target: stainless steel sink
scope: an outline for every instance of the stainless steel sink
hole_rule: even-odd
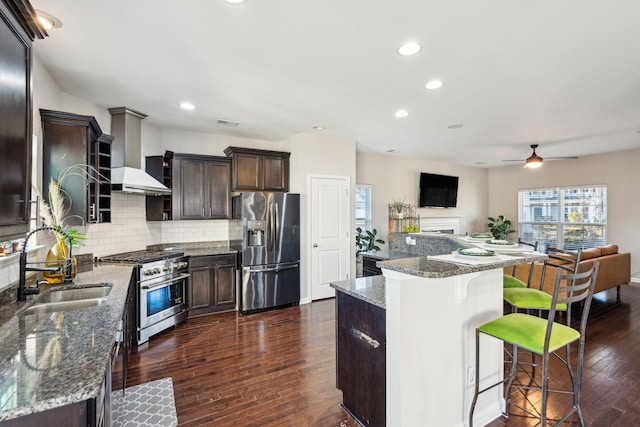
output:
[[[29,315],[46,314],[56,312],[68,311],[96,306],[104,304],[106,302],[106,298],[94,298],[92,299],[86,299],[70,301],[43,303],[36,304],[24,310],[23,315]]]
[[[89,287],[59,290],[54,290],[47,294],[41,296],[36,300],[35,305],[83,300],[101,298],[108,296],[112,289],[112,285],[101,285]]]
[[[32,306],[23,311],[23,315],[34,315],[68,311],[102,305],[106,302],[106,298],[110,293],[112,289],[112,285],[108,284],[96,284],[98,285],[89,287],[58,290],[54,290],[39,297]]]

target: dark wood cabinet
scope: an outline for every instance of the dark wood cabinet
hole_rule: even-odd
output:
[[[109,360],[107,364],[107,369],[97,396],[87,401],[88,413],[87,426],[104,427],[112,426],[111,412],[111,360]]]
[[[147,196],[147,220],[164,220],[171,219],[180,220],[229,219],[231,215],[231,190],[230,186],[231,172],[231,159],[224,157],[206,156],[176,153],[171,156],[153,156],[147,158],[147,172],[166,185],[170,183],[172,190],[171,196]],[[157,165],[161,158],[162,166]],[[170,204],[170,210],[168,210],[168,200]]]
[[[375,265],[379,260],[375,258],[369,257],[366,255],[362,255],[363,269],[363,277],[381,275],[383,271]]]
[[[238,147],[227,147],[224,152],[228,156],[232,158],[232,172],[231,187],[233,191],[289,191],[289,167],[290,153],[284,152],[261,150]]]
[[[31,182],[32,112],[32,41],[36,38],[43,38],[47,34],[35,24],[35,12],[27,0],[5,0],[0,2],[0,77],[0,132],[0,241],[24,236],[29,229]]]
[[[227,255],[199,256],[190,258],[189,265],[189,271],[191,275],[188,285],[189,317],[215,312],[235,309],[236,301],[236,254]]]
[[[133,274],[129,286],[127,298],[125,302],[120,329],[120,344],[116,350],[117,350],[113,356],[114,369],[112,371],[112,383],[116,389],[125,389],[131,352],[136,339],[136,310],[137,304],[136,295],[137,284],[135,274]]]
[[[104,134],[94,117],[40,109],[43,132],[43,194],[46,194],[51,177],[59,178],[64,169],[78,164],[87,172],[70,174],[61,182],[63,189],[71,200],[67,216],[70,224],[111,222],[111,144],[114,138],[110,135]]]
[[[364,426],[386,426],[386,313],[384,309],[349,295],[342,292],[337,292],[336,312],[337,316],[337,341],[336,346],[337,358],[337,387],[343,391],[343,404]]]
[[[172,172],[173,152],[167,151],[163,156],[146,156],[146,172],[163,184],[168,188],[173,188]],[[148,221],[173,220],[172,201],[172,194],[157,196],[146,196],[146,218]]]

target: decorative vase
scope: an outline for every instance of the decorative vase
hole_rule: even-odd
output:
[[[45,259],[45,267],[58,267],[59,270],[51,272],[44,272],[43,275],[45,280],[50,284],[57,284],[64,283],[65,275],[65,266],[69,251],[69,247],[63,239],[56,239],[56,243],[49,249]],[[73,254],[70,259],[72,264],[71,273],[71,278],[75,278],[77,271],[77,260]]]
[[[402,212],[398,212],[397,215],[397,219],[403,219],[403,214]]]

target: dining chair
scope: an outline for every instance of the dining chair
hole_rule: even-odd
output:
[[[511,313],[483,324],[476,328],[475,387],[469,415],[469,426],[473,427],[473,416],[478,397],[482,393],[497,386],[506,384],[505,397],[505,411],[503,415],[508,419],[513,388],[520,389],[528,394],[532,390],[541,392],[541,406],[538,413],[541,426],[545,427],[548,423],[547,408],[549,393],[572,394],[572,407],[555,425],[560,424],[576,413],[581,426],[585,426],[580,404],[581,383],[583,368],[586,325],[600,262],[595,262],[590,270],[582,273],[567,273],[562,269],[557,269],[554,288],[547,318],[521,313]],[[480,389],[480,346],[481,334],[498,339],[514,346],[513,358],[508,377],[484,388]],[[516,382],[518,350],[521,349],[542,356],[542,369],[540,381],[524,384]],[[549,366],[551,354],[567,368],[571,384],[571,389],[549,389]],[[572,303],[582,302],[579,327],[575,328],[571,322]],[[571,345],[574,341],[578,343],[576,372],[574,372],[570,357]],[[561,323],[555,321],[556,310],[561,306],[566,306],[565,322]],[[558,353],[563,347],[565,351],[564,358]]]

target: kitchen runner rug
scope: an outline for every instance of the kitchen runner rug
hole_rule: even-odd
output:
[[[172,379],[168,377],[158,380],[126,388],[124,395],[121,390],[112,392],[112,420],[113,426],[120,427],[177,427],[177,417],[176,413]]]

